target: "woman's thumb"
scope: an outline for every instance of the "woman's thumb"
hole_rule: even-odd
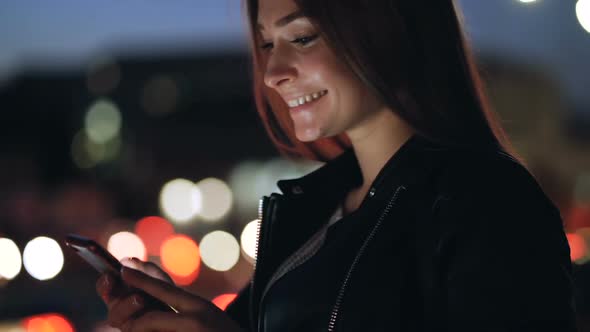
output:
[[[169,275],[165,272],[157,265],[151,262],[144,262],[134,257],[128,257],[124,258],[120,261],[122,265],[133,269],[138,270],[154,278],[156,278],[169,283],[174,284],[173,280],[171,279]]]

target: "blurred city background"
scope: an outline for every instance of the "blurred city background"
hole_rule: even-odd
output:
[[[162,265],[178,284],[223,308],[248,281],[253,267],[258,199],[277,190],[276,180],[304,175],[321,164],[282,159],[269,141],[256,114],[251,93],[245,27],[240,0],[145,1],[3,0],[0,4],[0,152],[0,332],[112,331],[105,325],[106,309],[94,290],[97,273],[63,245],[63,237],[72,232],[96,239],[117,257],[133,256]],[[576,302],[581,332],[590,329],[590,211],[590,0],[460,0],[465,26],[494,106],[515,145],[542,187],[561,210],[575,265]],[[538,245],[535,238],[522,238],[530,246]]]

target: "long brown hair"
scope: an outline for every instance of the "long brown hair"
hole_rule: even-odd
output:
[[[337,54],[342,55],[345,62],[361,81],[365,84],[401,118],[407,122],[418,134],[445,145],[497,149],[515,155],[506,135],[489,105],[470,50],[464,36],[458,11],[452,0],[437,0],[426,3],[412,0],[294,0],[299,8],[317,28],[329,47]],[[246,0],[246,9],[250,28],[253,68],[254,94],[257,108],[268,134],[279,150],[285,155],[327,161],[340,153],[351,144],[345,134],[309,142],[300,142],[295,136],[287,105],[276,92],[265,86],[263,79],[265,69],[257,42],[258,0]]]

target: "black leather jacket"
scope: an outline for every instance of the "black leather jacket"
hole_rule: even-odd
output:
[[[497,150],[479,151],[445,148],[415,135],[404,144],[382,169],[362,204],[370,204],[378,210],[378,220],[367,220],[371,229],[349,270],[331,309],[327,331],[576,331],[569,250],[559,211],[547,197],[527,170],[510,156]],[[282,194],[275,193],[262,199],[256,267],[252,280],[226,311],[247,331],[265,331],[265,314],[260,312],[259,305],[263,291],[279,266],[296,251],[313,251],[314,242],[309,239],[320,234],[335,206],[349,189],[361,183],[361,174],[353,151],[349,150],[339,157],[300,179],[278,181]]]

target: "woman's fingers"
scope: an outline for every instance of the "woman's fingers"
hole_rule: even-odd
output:
[[[106,274],[102,274],[98,279],[96,283],[96,291],[100,296],[106,304],[109,301],[110,293],[112,289],[112,285],[113,283],[112,278],[110,275]]]
[[[103,274],[98,278],[96,285],[96,289],[107,306],[108,310],[108,324],[115,327],[120,327],[124,323],[132,318],[137,313],[144,308],[145,300],[140,294],[132,294],[122,291],[123,286],[121,281],[109,274]]]
[[[124,287],[120,279],[110,274],[106,273],[101,275],[98,279],[96,283],[96,290],[106,304],[112,299],[120,296],[124,295]]]
[[[165,272],[157,265],[152,262],[143,262],[137,258],[133,257],[131,258],[125,258],[121,260],[121,264],[130,268],[141,271],[146,274],[152,277],[165,281],[169,283],[174,284],[173,280],[171,279],[169,275]]]
[[[110,326],[117,327],[121,327],[125,323],[133,318],[134,315],[144,308],[144,300],[139,294],[134,294],[123,298],[119,298],[108,303],[109,310],[108,311],[108,322]]]
[[[212,306],[209,301],[203,299],[195,295],[190,294],[179,288],[169,283],[156,278],[151,277],[140,271],[124,267],[121,270],[123,280],[130,286],[144,290],[148,294],[153,296],[167,304],[182,312],[198,312]]]

